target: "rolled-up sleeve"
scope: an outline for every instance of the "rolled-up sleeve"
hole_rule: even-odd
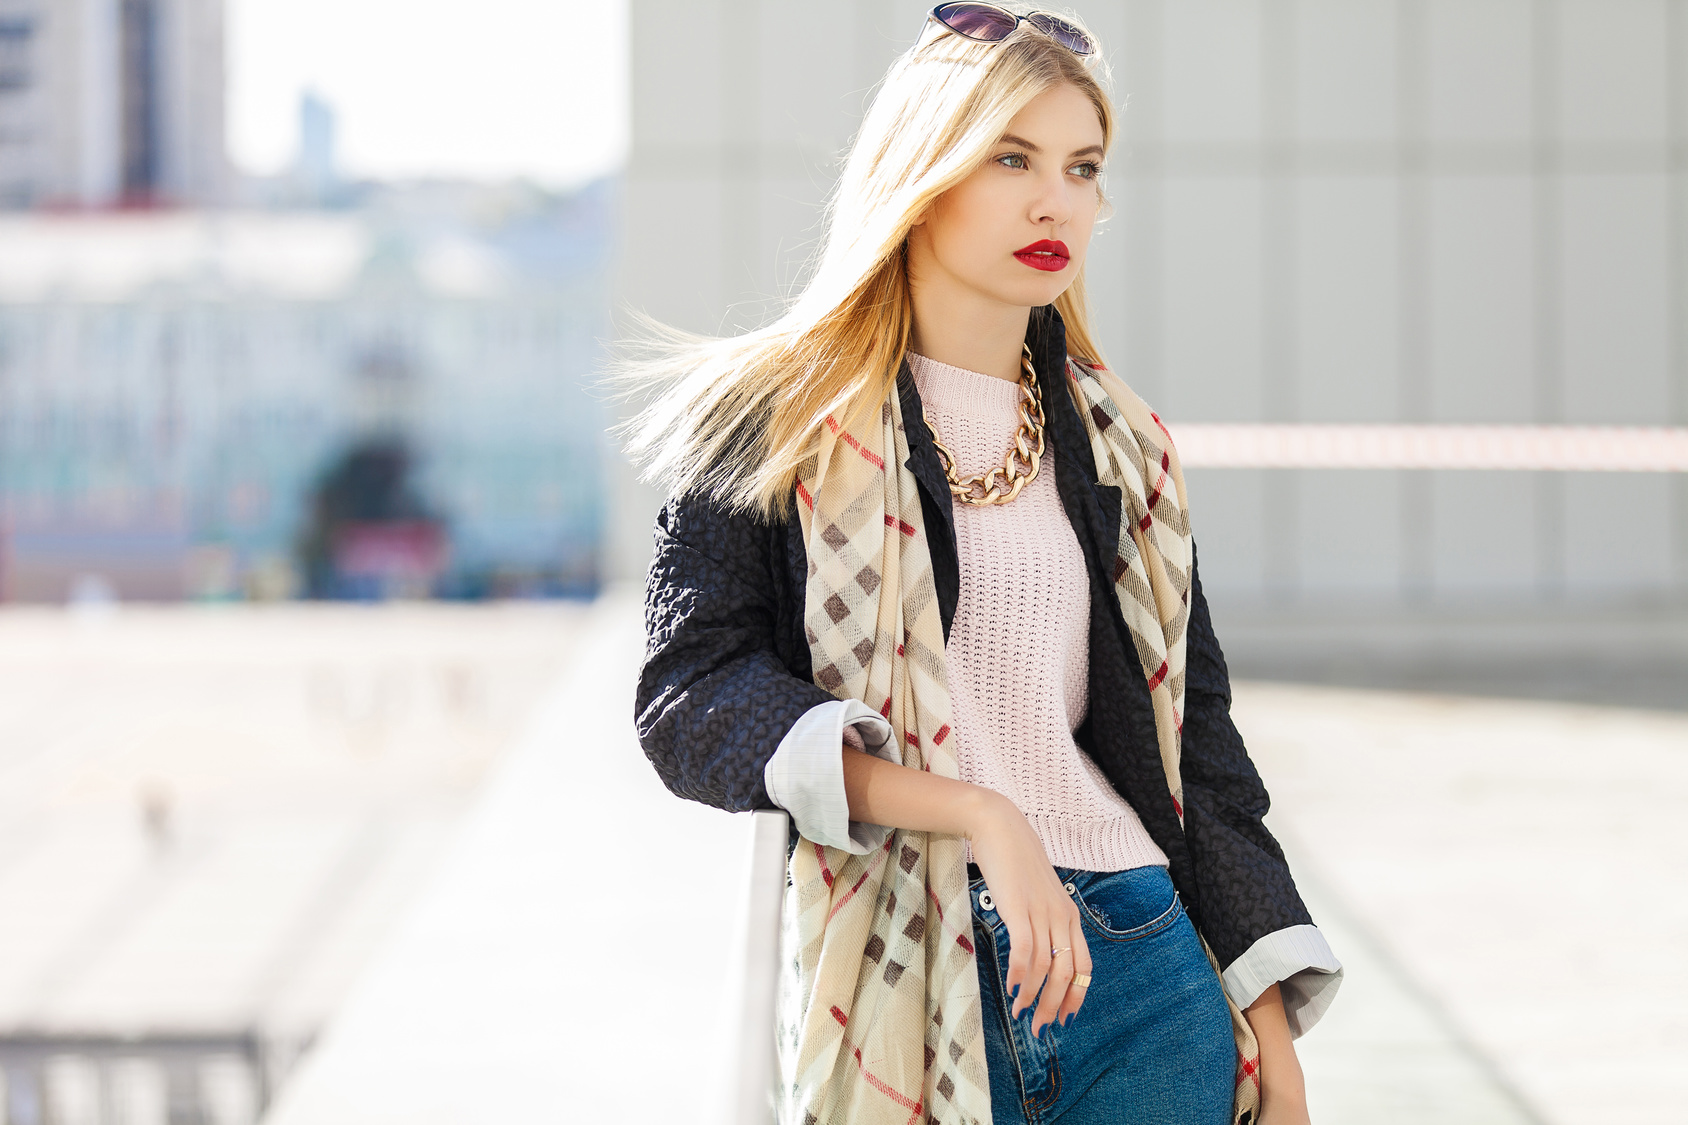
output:
[[[901,760],[889,722],[857,699],[833,700],[811,708],[790,728],[764,769],[764,785],[771,800],[790,814],[800,835],[823,845],[863,855],[883,845],[891,828],[849,820],[841,757],[845,743],[899,765]]]
[[[780,653],[776,634],[780,613],[777,536],[766,523],[694,498],[671,501],[659,514],[654,541],[655,551],[646,589],[646,654],[635,691],[635,722],[642,747],[664,783],[679,796],[735,812],[774,807],[764,788],[763,771],[783,738],[804,714],[833,697],[824,688],[793,674]]]
[[[1301,924],[1265,934],[1222,972],[1227,994],[1239,1008],[1246,1008],[1274,983],[1279,984],[1290,1032],[1298,1038],[1318,1022],[1335,998],[1343,977],[1343,967],[1321,932],[1315,925]]]
[[[1332,1003],[1342,980],[1342,966],[1303,904],[1282,849],[1263,822],[1271,801],[1230,714],[1231,693],[1228,672],[1197,572],[1192,566],[1188,659],[1181,762],[1184,787],[1185,831],[1200,894],[1204,935],[1225,968],[1222,976],[1229,997],[1244,1009],[1274,983],[1280,984],[1289,1027],[1296,1037],[1310,1030]]]

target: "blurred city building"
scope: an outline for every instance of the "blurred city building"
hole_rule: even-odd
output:
[[[214,204],[223,201],[229,181],[224,144],[224,37],[222,0],[0,0],[0,207],[89,208],[115,205]]]
[[[336,158],[336,117],[333,107],[314,91],[306,91],[301,95],[299,107],[299,143],[293,178],[308,199],[318,203],[330,202],[341,183]]]
[[[1122,114],[1105,186],[1114,208],[1094,242],[1087,270],[1110,362],[1171,422],[1590,423],[1667,426],[1688,424],[1688,8],[1667,0],[1092,0],[1077,6],[1107,47]],[[741,0],[633,0],[633,144],[627,179],[621,291],[628,304],[685,329],[720,333],[758,323],[802,279],[840,156],[885,65],[921,31],[927,0],[865,0],[842,9]],[[1682,474],[1452,471],[1228,469],[1189,473],[1205,585],[1227,607],[1348,604],[1390,612],[1506,606],[1527,613],[1571,599],[1655,606],[1688,597],[1688,483]],[[623,480],[630,516],[615,538],[621,573],[637,574],[647,553],[651,492]]]
[[[0,217],[0,560],[0,597],[58,602],[77,594],[129,598],[539,594],[587,595],[596,588],[603,442],[600,412],[587,387],[607,325],[606,275],[613,190],[603,182],[564,198],[531,188],[439,184],[367,188],[358,207],[340,211],[197,211]]]

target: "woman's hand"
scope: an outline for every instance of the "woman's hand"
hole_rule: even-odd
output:
[[[885,761],[847,746],[842,747],[844,785],[851,819],[867,823],[967,836],[998,912],[1009,929],[1010,966],[1006,984],[1015,995],[1012,1014],[1016,1017],[1041,994],[1034,1017],[1034,1034],[1056,1019],[1068,1019],[1083,1005],[1086,989],[1070,985],[1075,973],[1090,974],[1093,965],[1082,932],[1077,905],[1057,878],[1039,838],[1013,803],[993,790]],[[1053,958],[1054,949],[1071,949]]]
[[[1246,1009],[1244,1014],[1258,1040],[1260,1053],[1261,1103],[1260,1125],[1310,1125],[1303,1073],[1294,1049],[1278,984],[1274,983]]]
[[[1064,889],[1047,857],[1043,844],[1019,810],[1005,797],[991,792],[967,830],[975,860],[983,875],[996,910],[1008,929],[1010,956],[1006,984],[1013,999],[1011,1014],[1016,1018],[1038,998],[1032,1029],[1036,1036],[1051,1022],[1070,1019],[1084,1003],[1086,988],[1071,985],[1075,973],[1090,974],[1092,965],[1075,900]],[[1053,957],[1056,949],[1068,950]]]

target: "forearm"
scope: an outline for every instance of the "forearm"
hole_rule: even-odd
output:
[[[1243,1012],[1259,1044],[1263,1125],[1308,1121],[1304,1078],[1294,1047],[1278,984],[1272,984]]]
[[[899,765],[845,746],[843,750],[843,777],[851,820],[915,831],[929,831],[973,837],[986,815],[1007,799],[983,787]]]

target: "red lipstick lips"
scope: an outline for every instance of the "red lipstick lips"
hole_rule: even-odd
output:
[[[1056,240],[1040,240],[1014,252],[1014,256],[1023,263],[1035,269],[1052,272],[1060,271],[1068,265],[1070,255],[1067,247],[1063,242]]]

